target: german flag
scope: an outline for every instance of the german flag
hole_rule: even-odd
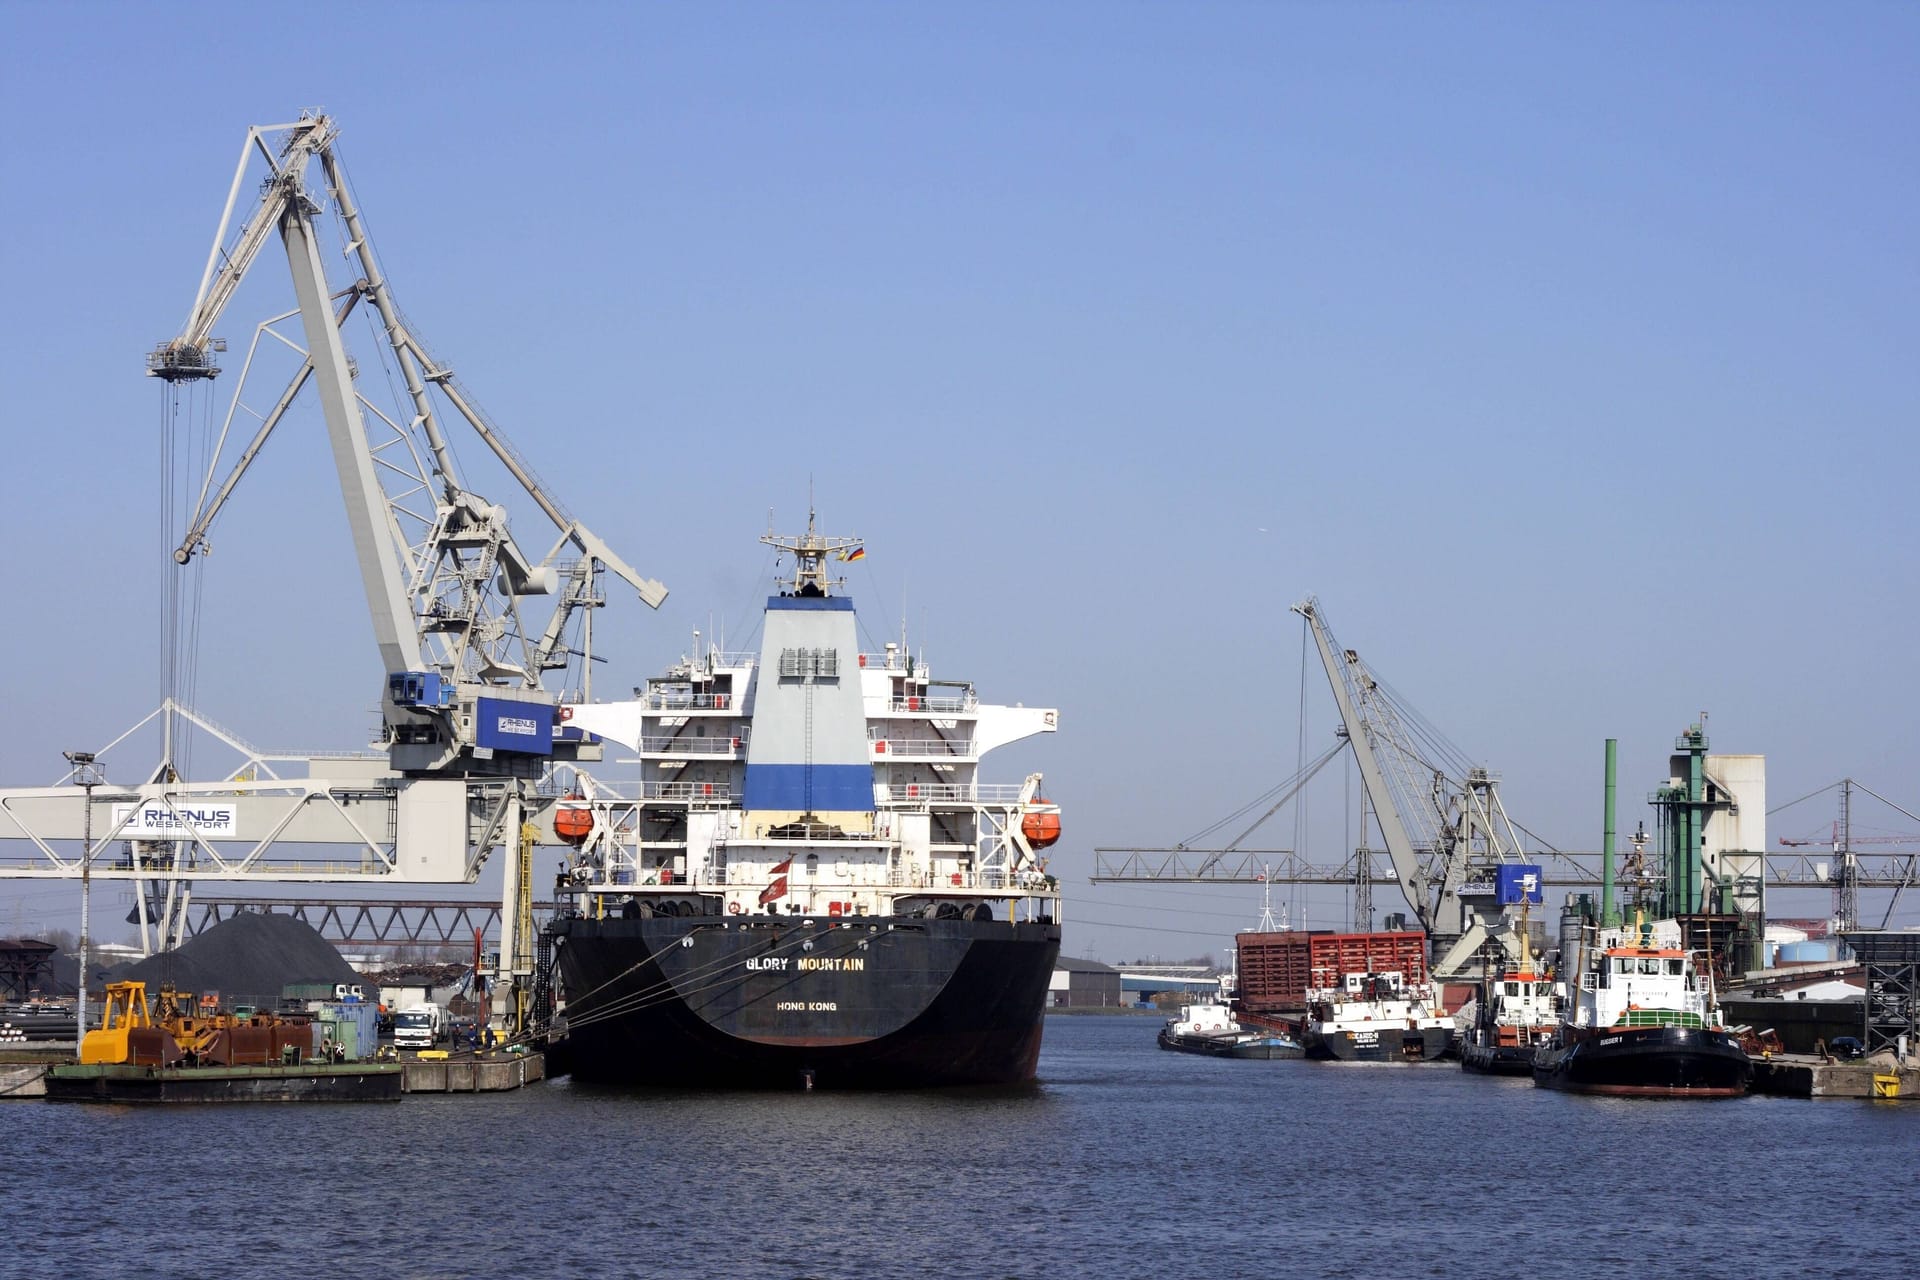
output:
[[[839,557],[842,562],[852,562],[861,560],[865,558],[866,553],[863,546],[842,550]]]

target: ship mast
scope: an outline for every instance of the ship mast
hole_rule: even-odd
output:
[[[826,537],[817,532],[815,511],[810,507],[806,533],[797,536],[777,535],[770,532],[759,539],[762,543],[794,557],[792,576],[779,578],[783,595],[793,597],[825,597],[831,594],[830,590],[844,587],[845,579],[832,576],[829,564],[854,559],[863,546],[859,538]]]

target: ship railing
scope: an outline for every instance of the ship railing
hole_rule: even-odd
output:
[[[873,755],[904,759],[935,759],[971,757],[974,753],[973,744],[967,740],[951,740],[935,738],[874,738],[872,742]]]
[[[1036,891],[1048,887],[1045,874],[1030,869],[1012,873],[998,868],[967,871],[939,871],[923,868],[917,871],[904,869],[892,871],[887,878],[888,887],[895,889],[922,889],[955,892],[1004,892]]]
[[[889,711],[893,713],[919,713],[952,714],[970,712],[978,707],[977,696],[969,695],[958,697],[930,697],[910,695],[892,698],[889,703]]]
[[[898,648],[890,652],[876,653],[859,653],[857,660],[859,667],[886,670],[908,670],[910,658]],[[914,674],[923,676],[928,673],[924,662],[914,659],[911,664]]]
[[[708,737],[646,736],[641,739],[640,749],[644,754],[697,755],[730,755],[741,749],[743,737]]]
[[[649,781],[641,784],[643,799],[682,802],[698,802],[727,803],[733,798],[729,782]]]
[[[646,709],[673,711],[700,710],[730,711],[738,709],[738,700],[731,693],[715,693],[697,694],[655,690],[640,701]]]
[[[871,843],[878,838],[873,831],[850,831],[830,823],[811,823],[794,821],[766,830],[757,838],[777,842],[792,841],[796,842],[813,841],[823,842],[848,841]]]
[[[932,803],[1011,803],[1019,801],[1023,789],[1021,784],[913,783],[875,784],[876,799],[880,804],[905,805]]]

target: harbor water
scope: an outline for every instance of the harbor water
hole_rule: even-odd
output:
[[[9,1216],[18,1274],[194,1276],[253,1273],[248,1258],[298,1273],[407,1277],[532,1276],[979,1277],[1476,1276],[1898,1277],[1916,1274],[1920,1237],[1912,1202],[1920,1177],[1920,1104],[1773,1100],[1682,1102],[1594,1099],[1463,1073],[1456,1064],[1376,1066],[1233,1060],[1159,1051],[1151,1017],[1050,1016],[1038,1085],[1012,1090],[880,1094],[616,1092],[555,1082],[504,1095],[418,1096],[387,1106],[250,1104],[152,1109],[23,1103],[0,1107],[13,1173]]]

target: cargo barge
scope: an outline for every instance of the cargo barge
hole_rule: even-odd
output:
[[[1157,1036],[1157,1042],[1162,1049],[1245,1060],[1283,1060],[1304,1058],[1304,1047],[1290,1035],[1281,1031],[1245,1027],[1232,1018],[1228,1007],[1215,1003],[1182,1006],[1179,1016],[1167,1019]]]
[[[862,1089],[1027,1082],[1036,1071],[1047,991],[1060,947],[1059,894],[1043,853],[1059,836],[1059,809],[1041,795],[1039,773],[1016,785],[979,782],[979,760],[993,748],[1057,729],[1056,710],[982,703],[970,682],[939,680],[904,642],[862,653],[853,606],[833,568],[865,558],[859,540],[820,536],[811,517],[805,535],[762,538],[794,567],[765,607],[758,653],[730,653],[710,644],[649,681],[633,700],[563,706],[567,730],[620,742],[637,753],[646,771],[636,796],[585,776],[552,815],[556,836],[577,846],[557,889],[570,902],[545,931],[557,1001],[548,1041],[553,1063],[580,1079],[626,1085]]]
[[[1235,937],[1239,986],[1234,1007],[1242,1023],[1296,1031],[1308,1057],[1348,1061],[1431,1061],[1454,1052],[1454,1029],[1429,978],[1427,935],[1407,930],[1358,933],[1295,930],[1242,932]]]
[[[1399,971],[1342,974],[1335,984],[1311,990],[1302,1040],[1309,1058],[1354,1062],[1434,1062],[1454,1050],[1454,1022],[1439,1009],[1433,989],[1423,981],[1411,982]]]

